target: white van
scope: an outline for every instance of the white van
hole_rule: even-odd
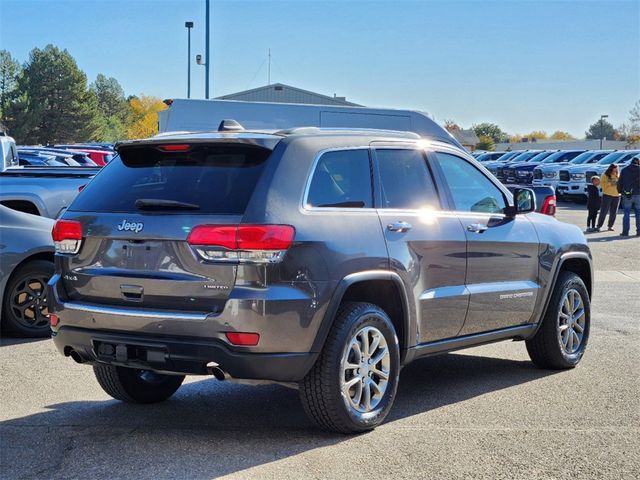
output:
[[[316,105],[218,100],[177,99],[164,101],[170,108],[158,113],[159,119],[159,133],[182,131],[216,131],[222,120],[232,119],[238,122],[247,130],[278,130],[299,127],[367,128],[413,132],[419,135],[444,139],[448,144],[452,142],[463,148],[449,133],[430,118],[426,113],[408,110],[382,109],[360,107]]]

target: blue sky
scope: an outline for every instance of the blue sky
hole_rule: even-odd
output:
[[[496,122],[509,133],[525,133],[534,129],[565,130],[580,137],[590,123],[607,113],[615,126],[628,119],[628,111],[640,97],[640,1],[567,1],[338,1],[212,0],[212,97],[262,85],[267,82],[266,60],[268,48],[272,48],[272,80],[331,95],[335,93],[363,105],[426,110],[440,122],[451,118],[465,127],[484,121]],[[118,79],[128,95],[143,93],[165,98],[186,97],[186,20],[193,20],[192,53],[204,53],[204,0],[0,0],[0,46],[25,62],[31,49],[51,43],[69,50],[92,81],[99,72]],[[192,65],[192,96],[203,96],[204,68]]]

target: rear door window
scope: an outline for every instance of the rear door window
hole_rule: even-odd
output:
[[[201,145],[184,152],[165,152],[154,146],[134,147],[125,148],[109,162],[78,196],[70,207],[71,211],[112,212],[139,212],[143,210],[177,213],[188,211],[193,214],[222,214],[235,215],[243,213],[260,177],[271,151],[265,148],[242,145],[207,146]]]
[[[380,208],[409,209],[440,208],[437,191],[427,166],[426,159],[422,151],[410,149],[376,149],[375,154],[380,180],[380,189],[381,203]]]
[[[372,208],[373,204],[371,168],[368,149],[353,149],[327,152],[322,154],[317,163],[309,187],[306,203],[308,207],[327,208]]]

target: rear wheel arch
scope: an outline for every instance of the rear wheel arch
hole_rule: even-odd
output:
[[[16,281],[20,279],[20,275],[26,269],[40,269],[40,271],[52,274],[54,269],[54,256],[53,252],[42,251],[33,254],[24,259],[13,267],[0,292],[0,308],[1,316],[0,329],[5,333],[10,333],[21,337],[48,336],[49,330],[48,326],[37,326],[35,329],[30,326],[24,326],[19,319],[15,319],[13,314],[10,310],[10,297]],[[42,284],[45,292],[46,290],[46,280],[43,278]],[[43,301],[43,305],[47,305]]]
[[[40,260],[49,261],[47,262],[55,263],[55,256],[54,251],[40,251],[31,255],[27,257],[22,260],[12,268],[11,273],[8,280],[11,280],[15,272],[25,265],[33,261]]]
[[[15,275],[15,273],[25,265],[33,261],[38,260],[43,260],[48,261],[54,264],[54,251],[42,251],[33,254],[26,258],[25,258],[13,267],[4,285],[5,290],[9,287],[8,286],[13,279]],[[4,301],[6,291],[1,291],[0,292],[0,309],[2,304]]]
[[[38,260],[42,260],[50,262],[53,264],[55,263],[54,257],[55,259],[54,251],[39,251],[23,259],[17,264],[13,266],[5,284],[5,290],[12,279],[13,279],[16,272],[25,265],[31,262]],[[0,299],[4,298],[3,294]]]
[[[8,200],[0,202],[0,203],[6,207],[21,212],[39,216],[43,216],[41,212],[37,205],[33,202],[28,200]]]
[[[406,350],[412,346],[411,338],[415,338],[415,326],[412,328],[408,297],[403,282],[397,274],[387,271],[365,271],[346,276],[337,286],[327,308],[323,320],[312,349],[314,351],[321,351],[339,308],[343,302],[362,302],[374,304],[384,310],[390,318],[394,326],[400,344],[401,362],[405,360]]]

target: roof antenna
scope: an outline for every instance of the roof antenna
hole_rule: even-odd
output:
[[[244,129],[240,123],[232,119],[226,119],[221,121],[218,128],[218,132],[225,132],[244,131]]]

